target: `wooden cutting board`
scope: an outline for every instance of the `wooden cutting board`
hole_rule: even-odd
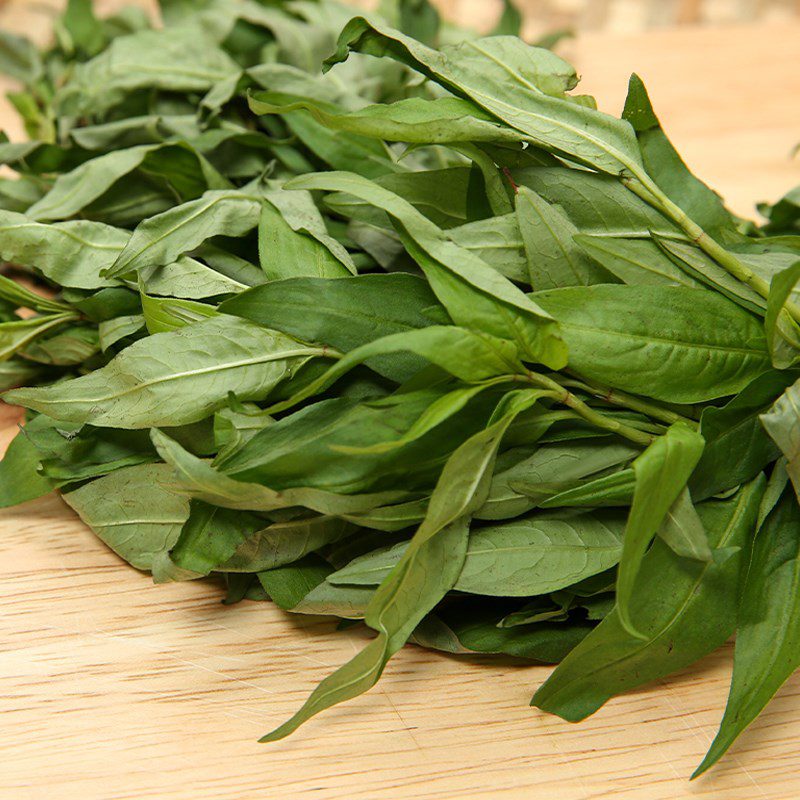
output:
[[[583,724],[571,725],[527,706],[550,669],[488,658],[458,659],[408,646],[392,661],[379,685],[369,694],[320,716],[287,741],[261,746],[255,740],[293,712],[319,680],[352,655],[366,641],[364,632],[334,633],[330,622],[284,615],[269,603],[245,603],[223,608],[218,584],[201,582],[156,586],[107,550],[55,496],[0,513],[0,798],[11,800],[123,800],[240,800],[329,800],[507,798],[546,800],[788,799],[800,796],[800,679],[793,678],[717,769],[690,785],[686,780],[712,739],[725,702],[731,655],[727,646],[680,674],[614,700]],[[627,74],[635,68],[644,77],[667,129],[696,172],[729,197],[738,213],[751,213],[754,199],[774,199],[800,180],[800,165],[789,161],[790,148],[800,139],[800,26],[667,31],[636,37],[583,37],[567,48],[586,75],[585,89],[598,95],[604,109],[620,110]],[[18,416],[0,406],[0,448],[10,439]]]

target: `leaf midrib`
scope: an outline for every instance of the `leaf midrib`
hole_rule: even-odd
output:
[[[219,203],[228,200],[247,200],[251,202],[260,202],[258,198],[236,193],[225,193],[225,196],[213,198],[198,208],[196,212],[187,218],[181,220],[156,237],[150,239],[136,252],[120,264],[119,261],[125,253],[123,249],[118,260],[108,271],[109,277],[115,277],[132,269],[131,265],[140,258],[143,253],[154,247],[176,231],[193,221],[198,217]],[[159,214],[155,217],[151,217],[147,222],[158,219]],[[170,209],[165,214],[171,213],[174,209]],[[130,244],[130,239],[125,248]],[[181,207],[176,205],[176,209]],[[135,230],[131,240],[136,232]]]
[[[299,356],[321,354],[316,350],[309,348],[281,351],[254,358],[240,360],[223,364],[217,364],[206,367],[174,373],[138,383],[124,390],[106,395],[90,398],[83,397],[74,402],[95,403],[114,400],[150,387],[189,377],[195,377],[201,375],[285,359]]]
[[[620,331],[608,328],[602,328],[589,325],[581,325],[570,321],[556,320],[566,328],[623,339],[631,339],[648,343],[700,351],[709,350],[727,353],[736,353],[747,356],[755,356],[764,362],[767,358],[766,351],[761,349],[714,344],[671,339],[651,334],[640,334],[627,331]]]
[[[575,551],[584,552],[589,551],[593,553],[620,550],[622,542],[612,545],[563,545],[543,544],[534,546],[530,545],[508,546],[478,550],[467,549],[466,558],[490,554],[500,554],[520,552],[537,552],[548,553],[554,551]],[[355,573],[355,577],[383,572],[394,567],[398,562],[394,561],[359,570]],[[344,579],[336,583],[347,584],[348,580]],[[353,575],[347,575],[343,577],[352,579]]]

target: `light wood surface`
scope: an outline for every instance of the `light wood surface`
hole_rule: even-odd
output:
[[[800,679],[793,677],[719,768],[690,785],[686,780],[711,741],[726,698],[731,648],[727,646],[676,676],[614,700],[584,724],[572,725],[527,707],[531,696],[550,669],[494,660],[447,657],[409,646],[394,658],[378,686],[367,695],[322,715],[285,742],[260,746],[255,739],[294,711],[318,681],[365,642],[364,632],[335,633],[330,622],[286,616],[266,602],[221,606],[221,589],[213,581],[153,586],[148,577],[124,565],[83,527],[57,497],[0,512],[0,794],[3,800],[145,800],[253,800],[329,800],[505,798],[556,800],[790,799],[800,796]],[[627,74],[634,68],[643,75],[669,132],[696,171],[728,196],[738,212],[749,212],[755,199],[775,198],[800,180],[800,168],[787,157],[800,132],[798,43],[800,26],[654,33],[634,38],[581,38],[570,50],[586,76],[585,89],[597,93],[604,108],[619,110]],[[18,415],[0,406],[0,449],[11,437]]]

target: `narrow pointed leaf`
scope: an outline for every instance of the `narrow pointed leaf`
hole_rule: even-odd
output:
[[[766,519],[756,537],[744,587],[734,655],[733,674],[729,698],[719,731],[706,756],[692,777],[697,776],[714,764],[761,711],[784,682],[800,664],[800,634],[797,623],[800,612],[797,586],[800,579],[800,509],[792,492],[784,492],[780,501]]]
[[[293,717],[260,741],[275,741],[288,735],[309,718],[333,705],[363,693],[377,681],[390,657],[400,649],[422,619],[456,582],[465,558],[470,514],[482,501],[488,486],[486,479],[491,471],[501,439],[512,420],[529,402],[523,392],[510,399],[498,420],[463,444],[448,460],[432,497],[426,516],[400,561],[379,587],[367,606],[365,618],[368,625],[378,631],[378,637],[350,661],[322,682]]]
[[[724,643],[735,627],[739,579],[743,561],[743,550],[753,533],[760,499],[764,492],[765,480],[760,476],[727,501],[709,501],[699,507],[701,519],[709,533],[709,545],[716,550],[737,548],[728,560],[704,562],[679,558],[664,542],[657,540],[645,557],[636,583],[633,623],[643,638],[632,636],[623,626],[617,609],[613,611],[563,661],[533,697],[532,704],[570,721],[578,721],[594,713],[611,697],[681,669]]]
[[[675,424],[634,461],[632,466],[635,477],[635,486],[632,504],[623,539],[623,550],[617,580],[617,607],[620,623],[632,636],[639,637],[643,634],[636,629],[633,619],[633,596],[636,580],[646,551],[653,537],[663,524],[669,511],[681,493],[702,453],[704,442],[700,435],[683,424]]]
[[[5,401],[33,408],[58,419],[111,427],[136,428],[184,424],[202,419],[224,405],[230,391],[243,399],[262,399],[301,363],[320,352],[283,335],[245,321],[219,317],[196,323],[174,331],[150,336],[129,346],[108,365],[92,373],[52,387],[13,390],[4,396]]]

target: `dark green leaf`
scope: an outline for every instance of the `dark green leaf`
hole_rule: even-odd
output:
[[[294,563],[266,570],[258,573],[258,578],[262,586],[272,600],[280,607],[286,610],[293,609],[307,595],[316,587],[323,582],[332,569],[325,561],[318,556],[311,554]]]
[[[623,539],[623,549],[617,580],[617,611],[620,623],[630,635],[640,638],[644,634],[637,631],[633,618],[634,611],[633,596],[636,581],[646,550],[656,532],[665,524],[669,527],[672,523],[667,516],[684,488],[703,451],[704,440],[697,432],[680,423],[675,423],[664,436],[658,438],[632,465],[635,477],[635,485],[631,509]],[[668,542],[676,537],[668,534]]]
[[[800,663],[800,647],[796,622],[799,613],[797,585],[800,578],[800,509],[794,496],[787,491],[766,519],[756,537],[741,601],[734,659],[733,675],[728,703],[719,731],[706,756],[692,777],[705,771],[723,755],[738,736],[762,710],[774,694]]]
[[[385,336],[428,326],[433,322],[432,309],[441,310],[435,297],[424,280],[412,275],[399,273],[364,275],[333,280],[314,278],[293,278],[253,288],[226,301],[219,307],[222,312],[242,317],[308,341],[325,344],[346,352]],[[410,377],[425,364],[417,357],[396,353],[371,358],[366,363],[381,374],[403,381]],[[316,309],[313,315],[305,313],[310,307]]]
[[[743,550],[753,532],[760,498],[766,481],[761,477],[742,488],[731,500],[707,502],[698,507],[701,519],[709,533],[709,544],[716,552],[740,547],[730,558],[705,562],[682,559],[665,544],[657,540],[642,561],[632,600],[633,624],[644,638],[633,637],[623,626],[617,611],[612,612],[580,645],[573,650],[534,696],[532,704],[573,722],[589,716],[613,696],[679,670],[724,643],[734,630]]]
[[[674,403],[692,403],[735,394],[770,366],[763,331],[755,318],[715,293],[683,287],[598,285],[537,292],[533,296],[560,324],[569,352],[569,367],[588,378],[635,393]]]

